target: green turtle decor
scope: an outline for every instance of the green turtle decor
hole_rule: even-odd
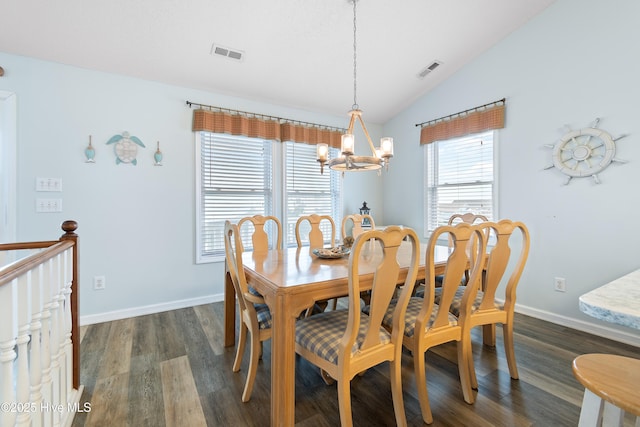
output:
[[[145,148],[145,146],[140,139],[135,136],[131,136],[128,132],[124,131],[121,135],[115,135],[109,139],[109,141],[105,144],[114,144],[114,151],[116,155],[116,164],[125,163],[130,163],[137,166],[137,162],[136,158],[138,146]]]

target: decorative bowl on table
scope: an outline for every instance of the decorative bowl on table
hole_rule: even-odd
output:
[[[321,248],[313,249],[312,253],[320,258],[331,259],[342,258],[340,257],[348,256],[350,252],[350,248],[341,245],[336,247],[328,248]]]

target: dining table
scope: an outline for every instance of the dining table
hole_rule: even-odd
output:
[[[272,318],[271,359],[271,426],[293,426],[295,422],[295,336],[296,322],[303,311],[314,304],[314,302],[348,295],[348,256],[327,259],[316,256],[309,247],[291,247],[283,249],[274,249],[266,251],[243,253],[242,260],[248,283],[262,295],[270,309]],[[371,288],[375,269],[381,258],[382,248],[372,240],[362,251],[359,270],[361,288],[366,290]],[[233,346],[235,342],[235,291],[229,277],[225,273],[225,346]],[[402,284],[406,278],[411,256],[411,245],[407,242],[403,242],[398,253],[398,260],[401,271],[398,284]],[[435,275],[444,274],[447,259],[451,249],[445,244],[436,248],[436,256]],[[425,266],[426,244],[421,244],[418,279],[425,279]]]

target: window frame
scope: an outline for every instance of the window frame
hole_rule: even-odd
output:
[[[490,220],[499,218],[499,193],[498,184],[499,164],[498,160],[499,134],[497,130],[489,130],[475,134],[439,141],[435,141],[429,144],[424,145],[424,158],[423,176],[424,202],[423,206],[424,212],[424,237],[428,238],[435,227],[443,224],[438,224],[432,225],[430,219],[430,209],[432,188],[429,184],[430,174],[434,172],[430,170],[431,161],[430,156],[430,150],[438,150],[440,143],[448,143],[465,142],[483,137],[486,135],[492,135],[492,164],[493,171],[491,185],[491,206],[492,214]],[[467,182],[461,185],[468,185],[473,184],[472,182]],[[438,159],[435,159],[436,167],[438,167]],[[444,187],[441,184],[434,187]],[[460,214],[465,212],[456,212]]]

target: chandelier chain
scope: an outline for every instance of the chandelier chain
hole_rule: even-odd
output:
[[[356,34],[357,30],[356,9],[356,5],[358,0],[353,0],[353,80],[354,102],[352,106],[353,111],[359,108],[357,101],[357,39]]]

